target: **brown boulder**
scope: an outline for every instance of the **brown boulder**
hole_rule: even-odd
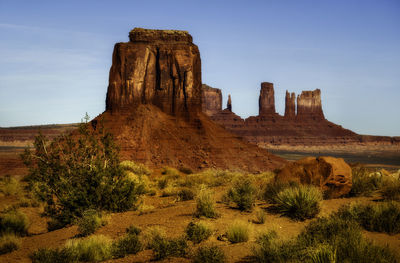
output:
[[[275,181],[286,183],[287,182],[295,182],[303,184],[311,184],[320,187],[323,192],[325,197],[332,198],[338,198],[350,192],[352,185],[352,172],[350,167],[342,158],[326,157],[308,157],[291,163],[285,166],[277,176],[276,175]]]

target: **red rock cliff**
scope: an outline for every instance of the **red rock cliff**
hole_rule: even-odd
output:
[[[193,44],[191,35],[187,31],[167,30],[154,30],[135,28],[129,34],[130,42],[124,43],[117,43],[114,48],[112,63],[109,76],[109,83],[106,100],[106,110],[111,112],[129,108],[138,104],[152,104],[157,106],[164,112],[173,115],[184,115],[193,112],[201,111],[201,67],[200,54],[197,46]]]
[[[261,87],[259,99],[259,115],[266,115],[275,114],[275,107],[274,94],[274,90],[273,83],[266,82],[262,82],[264,83],[261,83]]]
[[[288,118],[292,119],[296,117],[296,113],[295,110],[296,110],[295,106],[295,102],[296,96],[295,98],[295,93],[290,93],[287,91],[286,90],[285,103],[285,112],[284,114],[285,118]]]
[[[300,118],[305,118],[324,119],[324,115],[322,110],[321,99],[321,93],[319,89],[317,89],[313,91],[302,91],[302,92],[297,98],[297,117]]]
[[[222,93],[220,89],[213,88],[205,84],[202,84],[202,102],[203,100],[202,107],[202,111],[209,116],[215,114],[220,111],[222,110]]]

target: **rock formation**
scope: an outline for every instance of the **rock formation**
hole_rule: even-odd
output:
[[[130,42],[126,43],[119,43],[115,45],[109,79],[106,103],[106,111],[92,121],[94,130],[101,122],[107,130],[114,134],[121,149],[123,159],[136,160],[156,167],[168,165],[175,167],[187,167],[195,170],[208,167],[227,169],[236,169],[254,172],[280,167],[284,164],[284,160],[269,153],[265,150],[241,140],[210,120],[201,110],[210,115],[222,110],[222,91],[201,84],[201,67],[200,54],[196,45],[192,43],[192,38],[186,31],[166,30],[151,30],[136,28],[129,33]]]
[[[297,100],[297,117],[300,118],[305,118],[324,119],[324,115],[322,110],[321,97],[321,93],[319,89],[317,89],[313,91],[302,91],[301,95],[298,95]]]
[[[222,110],[222,93],[220,89],[216,89],[204,84],[202,84],[202,101],[205,103],[202,103],[202,110],[205,114],[210,115],[216,114],[217,113]]]
[[[227,106],[227,110],[231,112],[232,112],[232,103],[231,96],[229,93],[228,97]]]
[[[117,43],[114,48],[109,78],[109,83],[106,100],[106,110],[111,111],[126,110],[137,104],[152,104],[158,106],[163,112],[174,115],[186,115],[191,112],[201,111],[201,67],[200,54],[197,46],[193,44],[191,35],[187,31],[167,30],[152,30],[136,28],[129,33],[130,43]]]
[[[295,182],[303,184],[310,184],[318,187],[323,191],[325,198],[337,198],[345,195],[350,192],[352,185],[352,171],[349,165],[345,163],[343,159],[331,157],[309,157],[287,164],[275,178],[276,181],[282,183]]]
[[[260,116],[264,115],[268,115],[275,114],[275,107],[274,90],[273,83],[266,82],[262,82],[264,83],[261,83],[261,87],[259,99],[259,114]]]
[[[287,91],[286,90],[285,103],[285,112],[284,114],[285,118],[293,119],[296,117],[295,98],[296,100],[295,93],[290,93]]]

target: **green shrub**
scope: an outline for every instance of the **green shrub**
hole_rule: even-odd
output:
[[[256,223],[260,224],[264,224],[265,223],[266,215],[266,214],[263,209],[260,208],[256,210],[256,219],[257,217]]]
[[[250,232],[250,228],[249,224],[241,221],[237,221],[235,222],[229,226],[226,233],[228,241],[232,243],[234,243],[247,242],[249,238]]]
[[[182,238],[174,239],[170,239],[163,237],[157,236],[159,237],[155,237],[151,245],[151,249],[153,250],[154,254],[155,260],[159,260],[172,256],[177,256],[177,257],[186,255],[186,251],[188,246],[186,240]]]
[[[112,258],[112,243],[110,239],[104,236],[100,235],[94,235],[84,239],[68,240],[65,246],[65,250],[75,258],[79,261],[94,262],[107,260]]]
[[[120,165],[124,170],[129,171],[137,175],[149,175],[151,174],[151,170],[143,164],[134,162],[132,161],[124,161],[120,163]]]
[[[39,249],[34,252],[29,256],[32,262],[33,263],[73,263],[78,262],[78,260],[75,256],[71,254],[69,250],[65,249],[56,249],[43,248]]]
[[[196,252],[193,257],[193,262],[196,263],[222,263],[226,262],[225,255],[221,248],[220,248],[216,246],[203,246],[205,247],[200,247]]]
[[[264,191],[263,198],[266,201],[271,203],[275,203],[276,196],[282,191],[287,188],[294,187],[298,186],[298,184],[294,182],[286,183],[276,182],[273,182],[266,184]]]
[[[228,194],[229,199],[233,201],[238,206],[239,210],[244,211],[244,210],[249,211],[251,210],[255,202],[256,196],[256,190],[251,179],[247,177],[241,176],[240,177],[236,179],[233,183],[232,187],[229,189]]]
[[[201,188],[196,198],[196,209],[195,216],[199,217],[203,216],[209,218],[216,218],[218,215],[216,211],[215,205],[215,201],[213,193],[209,190],[203,187],[204,188]]]
[[[180,179],[178,182],[179,185],[185,187],[193,187],[203,185],[205,185],[209,187],[212,187],[224,185],[231,181],[231,180],[235,174],[227,171],[215,169],[208,169],[198,173],[194,174],[190,174],[185,177]]]
[[[311,251],[310,256],[311,262],[314,263],[335,263],[337,262],[336,257],[336,249],[329,245],[322,244]]]
[[[9,175],[7,175],[0,179],[0,193],[2,193],[7,196],[14,195],[18,194],[22,189],[20,185],[19,181]]]
[[[165,239],[166,237],[166,235],[165,230],[158,226],[151,226],[144,230],[142,235],[141,236],[141,243],[143,244],[144,248],[151,249],[155,239]]]
[[[136,235],[136,230],[130,229],[128,233],[123,237],[118,240],[114,241],[112,245],[112,253],[114,258],[120,258],[124,257],[129,254],[135,254],[142,250],[142,245],[137,234]]]
[[[168,186],[164,188],[161,194],[161,198],[162,197],[177,196],[178,194],[178,189],[176,187]]]
[[[357,221],[361,226],[370,231],[385,232],[391,234],[395,234],[400,233],[400,204],[395,202],[381,202],[383,203],[369,204],[355,204],[348,206],[341,207],[338,212],[338,216],[344,218]]]
[[[287,188],[282,191],[278,193],[275,199],[276,207],[275,207],[278,212],[283,214],[293,219],[298,220],[303,220],[307,219],[312,218],[318,214],[320,209],[319,204],[322,199],[322,193],[317,187],[308,185],[298,185],[300,186]]]
[[[166,188],[167,187],[169,183],[169,179],[166,177],[162,177],[162,178],[158,180],[157,184],[159,189],[161,189],[161,190]]]
[[[91,209],[83,212],[82,216],[83,217],[78,220],[78,229],[79,233],[83,236],[87,236],[92,234],[98,229],[107,223],[106,221],[98,211]]]
[[[26,215],[23,213],[17,210],[11,210],[7,212],[0,215],[0,235],[6,234],[7,233],[22,236],[26,235],[28,233],[29,221]]]
[[[141,233],[141,229],[135,226],[136,225],[132,225],[130,226],[126,229],[126,233],[130,235],[132,234],[139,235]]]
[[[369,196],[375,191],[381,187],[382,181],[382,176],[375,173],[373,173],[367,168],[363,166],[354,166],[356,167],[352,167],[352,187],[349,193],[349,196]]]
[[[400,180],[392,178],[389,179],[384,181],[381,191],[382,197],[386,200],[400,201]]]
[[[173,179],[178,179],[180,176],[180,174],[178,170],[174,168],[170,167],[164,167],[161,172],[162,175],[166,175],[168,178]]]
[[[6,234],[0,237],[0,255],[12,252],[13,251],[18,249],[20,245],[21,242],[20,241],[14,234]]]
[[[187,238],[194,243],[199,243],[203,241],[208,239],[212,234],[212,231],[209,226],[208,226],[204,223],[200,222],[194,223],[195,222],[190,222],[186,228],[185,233],[186,231]]]
[[[178,197],[180,201],[184,201],[193,200],[195,196],[195,193],[193,189],[189,188],[181,188],[178,192]]]
[[[95,209],[101,211],[125,211],[133,207],[137,201],[140,194],[143,194],[143,186],[137,184],[128,178],[120,163],[118,155],[119,151],[114,141],[112,134],[104,132],[100,124],[94,132],[88,123],[82,123],[79,129],[79,135],[75,134],[62,135],[51,143],[41,134],[35,138],[34,151],[26,149],[22,157],[26,165],[30,168],[30,172],[26,179],[39,198],[46,203],[45,210],[46,214],[59,223],[52,224],[61,226],[69,224],[75,219],[81,217],[83,212],[88,209]]]

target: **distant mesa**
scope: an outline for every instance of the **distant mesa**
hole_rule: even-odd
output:
[[[322,109],[321,96],[321,91],[318,89],[311,91],[303,91],[296,98],[296,94],[286,91],[284,116],[279,115],[275,109],[274,84],[267,82],[262,82],[261,85],[259,99],[259,115],[250,117],[243,119],[230,110],[223,110],[220,106],[222,102],[221,90],[208,87],[208,92],[203,92],[203,104],[209,105],[211,100],[213,107],[211,111],[204,111],[212,120],[226,128],[229,131],[241,137],[250,142],[262,147],[269,148],[276,146],[287,145],[295,146],[332,145],[363,144],[367,143],[372,144],[400,144],[398,137],[373,136],[359,135],[339,125],[333,123],[326,120]],[[229,96],[229,105],[232,105],[232,100]],[[207,86],[203,83],[203,89]],[[215,97],[213,94],[219,94]]]

